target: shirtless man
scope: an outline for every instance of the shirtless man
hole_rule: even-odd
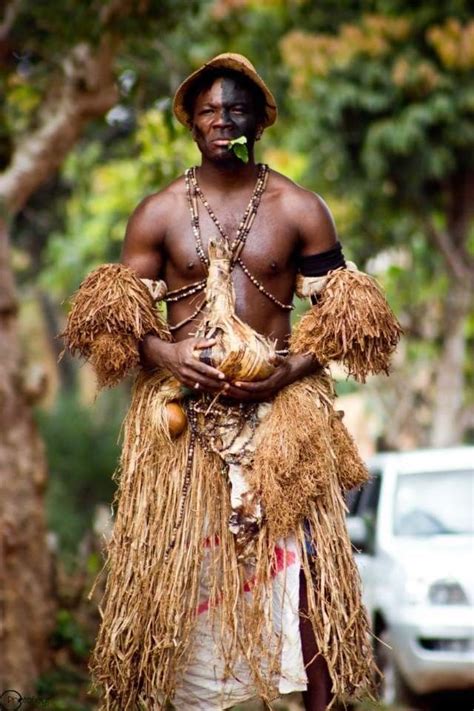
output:
[[[233,240],[257,179],[258,167],[254,159],[254,145],[264,126],[265,96],[243,73],[218,68],[214,66],[197,78],[187,102],[190,129],[203,158],[196,174],[199,186],[227,235]],[[321,198],[271,169],[267,186],[241,256],[253,276],[283,304],[291,303],[294,293],[295,276],[303,257],[326,252],[336,245],[336,232],[330,212]],[[135,210],[129,221],[121,261],[136,271],[141,278],[165,280],[171,291],[206,278],[204,266],[198,257],[191,225],[184,177],[180,177],[163,190],[146,198]],[[186,387],[216,393],[224,389],[226,396],[238,400],[271,400],[281,388],[317,370],[318,365],[310,355],[293,355],[281,359],[273,375],[260,382],[227,382],[220,371],[200,361],[193,352],[210,346],[212,341],[193,338],[200,316],[174,331],[174,342],[165,342],[154,336],[147,336],[142,343],[142,360],[146,367],[167,369]],[[232,273],[236,296],[236,314],[255,330],[277,341],[277,349],[286,349],[291,328],[289,310],[284,310],[262,293],[237,264]],[[316,655],[315,641],[309,621],[302,617],[300,622],[303,656],[307,668],[308,690],[303,694],[307,711],[323,711],[331,699],[331,684],[324,660]],[[192,314],[197,302],[191,297],[168,305],[169,325],[176,325]],[[216,234],[216,226],[201,205],[199,217],[203,244],[206,253],[209,236]],[[249,156],[248,163],[244,163],[229,150],[228,140],[246,136]],[[306,605],[305,578],[301,576],[301,609]]]

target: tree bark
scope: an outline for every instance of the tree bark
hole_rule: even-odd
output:
[[[466,337],[466,320],[474,305],[474,261],[468,251],[467,242],[474,212],[474,172],[465,170],[451,177],[446,192],[446,231],[430,229],[445,259],[450,284],[445,302],[442,325],[443,343],[437,369],[430,444],[439,447],[456,445],[462,443],[466,426],[463,408],[465,377]]]
[[[443,319],[444,325],[444,335],[442,349],[437,368],[433,408],[433,414],[430,441],[431,446],[444,447],[461,444],[464,436],[465,422],[462,413],[464,393],[464,372],[466,353],[466,339],[465,330],[467,317],[472,306],[471,291],[468,284],[461,281],[452,281],[445,303]]]
[[[48,635],[54,623],[55,606],[52,585],[52,561],[47,544],[47,533],[44,512],[44,492],[46,484],[46,464],[43,448],[34,421],[31,407],[33,395],[22,370],[22,356],[19,342],[17,318],[18,306],[8,248],[7,218],[22,209],[33,192],[55,173],[68,153],[74,146],[88,121],[103,115],[114,105],[118,96],[113,74],[113,64],[117,43],[112,33],[104,33],[100,46],[94,50],[88,44],[78,44],[63,61],[63,75],[52,79],[50,92],[43,102],[38,128],[23,138],[17,145],[9,165],[0,177],[0,477],[2,484],[0,516],[1,532],[0,561],[3,574],[0,619],[0,695],[3,689],[15,689],[25,696],[34,692],[35,680],[48,664]],[[127,10],[132,6],[129,0],[114,0],[107,6],[109,13],[102,22],[109,22],[117,12]]]
[[[118,94],[112,70],[115,47],[115,41],[107,35],[103,40],[95,55],[87,44],[80,44],[73,48],[70,54],[64,61],[64,78],[56,81],[42,107],[40,127],[23,139],[16,149],[10,164],[0,177],[0,198],[10,212],[18,212],[25,204],[32,193],[56,172],[77,141],[87,123],[93,119],[103,115],[117,102]]]
[[[33,418],[28,394],[23,387],[22,361],[17,332],[17,301],[9,261],[6,222],[0,219],[0,351],[2,355],[0,362],[0,473],[2,482],[0,555],[2,575],[2,627],[0,631],[0,646],[2,657],[0,661],[0,689],[13,688],[23,694],[31,693],[33,682],[48,662],[45,643],[54,623],[54,609],[51,585],[51,560],[47,544],[47,532],[43,508],[43,495],[46,484],[46,471],[43,447]]]

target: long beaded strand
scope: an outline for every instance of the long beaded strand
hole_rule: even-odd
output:
[[[192,404],[188,409],[188,415],[190,426],[190,439],[188,451],[184,478],[178,510],[178,515],[172,530],[171,540],[165,551],[164,558],[164,562],[167,563],[169,559],[169,555],[175,546],[178,532],[183,520],[185,503],[191,479],[196,438],[197,423],[195,414]]]
[[[166,302],[175,302],[192,295],[204,289],[206,285],[206,278],[192,283],[171,291],[169,291],[163,300]]]
[[[244,273],[259,291],[275,304],[284,310],[290,310],[294,308],[293,304],[285,304],[267,290],[261,282],[254,276],[243,262],[240,256],[256,215],[268,178],[268,165],[260,164],[256,186],[238,228],[237,235],[232,243],[206,199],[197,182],[195,167],[188,169],[185,174],[186,188],[191,215],[191,222],[196,244],[196,251],[201,261],[208,267],[209,261],[204,252],[200,231],[198,210],[196,196],[198,196],[221,235],[230,246],[232,254],[231,261],[231,267],[238,263]]]
[[[197,182],[195,166],[186,172],[188,192],[192,217],[192,222],[193,232],[195,236],[198,254],[203,262],[209,266],[209,261],[205,254],[203,249],[199,226],[199,219],[196,196],[198,196],[203,204],[222,237],[230,246],[232,254],[232,263],[234,263],[236,257],[243,247],[244,243],[252,225],[263,193],[265,189],[268,175],[268,166],[264,164],[260,164],[256,185],[238,228],[236,236],[232,244],[227,234],[224,231],[218,219],[201,190]],[[193,192],[189,189],[192,182]]]

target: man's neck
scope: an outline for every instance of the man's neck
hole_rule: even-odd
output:
[[[255,183],[258,172],[258,167],[254,161],[253,156],[249,156],[249,163],[244,163],[239,158],[231,159],[227,163],[220,162],[218,163],[207,160],[203,157],[198,173],[199,179],[202,187],[218,188],[226,191],[241,188],[245,185]]]

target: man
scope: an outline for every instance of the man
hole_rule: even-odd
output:
[[[366,623],[344,526],[341,487],[362,482],[366,474],[339,419],[334,414],[322,367],[332,356],[344,360],[350,372],[363,379],[368,371],[385,370],[399,330],[377,289],[346,268],[330,212],[322,199],[280,174],[254,163],[254,144],[276,117],[275,99],[248,60],[240,55],[224,54],[211,60],[181,84],[174,99],[174,115],[189,127],[202,156],[200,166],[142,202],[129,219],[122,257],[123,267],[114,269],[115,281],[140,278],[154,294],[167,289],[167,324],[154,325],[149,306],[140,306],[148,321],[134,334],[147,385],[139,385],[126,430],[115,544],[111,545],[107,608],[91,669],[106,688],[106,708],[133,708],[139,699],[152,708],[167,697],[175,698],[177,708],[224,709],[257,693],[267,701],[280,691],[302,690],[306,709],[324,711],[336,694],[362,693],[371,675]],[[237,317],[277,346],[271,375],[253,382],[227,377],[209,357],[216,339],[195,336],[205,312],[209,240],[219,233],[235,252],[231,266]],[[163,479],[170,488],[152,517],[149,508],[153,493],[139,495],[140,461],[153,450],[151,429],[147,439],[136,427],[155,402],[165,402],[162,388],[178,386],[168,398],[207,405],[186,405],[191,436],[180,467],[174,464]],[[371,330],[374,310],[363,313],[352,337],[342,336],[355,346],[334,347],[338,332],[313,347],[330,320],[326,313],[322,327],[306,319],[290,343],[290,316],[297,275],[303,292],[318,305],[317,293],[325,286],[328,272],[336,275],[334,284],[350,284],[330,291],[328,310],[338,312],[338,293],[357,299],[358,287],[371,295],[386,327],[382,339]],[[128,598],[123,586],[138,584],[127,567],[123,546],[133,545],[133,527],[144,511],[150,528],[158,515],[167,520],[157,532],[164,544],[147,561],[146,571],[161,565],[160,592],[147,591],[148,577],[141,577],[145,612],[132,614],[141,597]],[[97,326],[85,348],[73,340],[87,321],[73,321],[82,309],[80,295],[87,292],[87,309],[91,309],[91,277],[80,289],[66,335],[71,349],[84,353],[99,369],[116,369],[119,327],[107,325],[104,346],[98,349]],[[204,493],[215,479],[198,481],[210,451],[221,456],[225,475],[220,493]],[[292,404],[309,402],[309,419],[296,426],[312,435],[307,445],[292,445],[294,422],[284,423]],[[133,639],[132,619],[143,631],[157,625],[145,657]],[[174,590],[188,596],[187,578],[195,580],[198,623],[194,606],[170,602]],[[228,412],[247,413],[225,447]],[[274,435],[283,453],[276,464],[261,454]],[[228,507],[228,490],[232,500],[221,528],[213,524],[212,507]],[[155,454],[141,480],[148,483],[156,466],[163,473],[166,463]],[[249,161],[245,162],[234,153],[232,140],[245,137]],[[304,454],[325,431],[334,445],[319,444],[306,463]],[[294,475],[281,457],[299,446]],[[203,546],[211,549],[192,567],[186,555],[194,544],[196,557]],[[218,398],[221,410],[210,436],[211,407]],[[252,501],[252,525],[245,528],[242,511]],[[322,484],[324,469],[318,458],[334,473],[332,484]],[[287,476],[291,484],[281,483],[280,499],[273,499],[277,478]],[[332,551],[333,530],[344,539],[341,549]],[[242,540],[227,533],[244,531],[245,553],[236,553]],[[361,333],[371,321],[363,336],[376,344],[360,351]],[[291,606],[299,599],[299,635],[294,635],[298,612]],[[261,438],[241,435],[250,424]],[[263,472],[272,469],[273,485],[265,484]],[[176,489],[171,482],[179,471],[186,471]],[[341,450],[334,470],[331,447]],[[202,506],[202,524],[193,526],[190,516],[198,517]],[[222,551],[227,544],[231,562],[227,568]],[[130,350],[131,324],[123,329]],[[196,464],[195,448],[202,447],[201,464]],[[324,578],[334,575],[329,590],[324,587]],[[236,590],[231,602],[225,599],[231,586]],[[293,519],[291,527],[283,527],[285,515]],[[350,586],[336,580],[347,573]],[[99,287],[106,303],[106,280]],[[213,579],[212,564],[220,570]],[[273,595],[273,614],[267,611]],[[141,530],[134,541],[144,541]],[[323,474],[312,475],[320,465]],[[283,418],[275,413],[282,406]]]

